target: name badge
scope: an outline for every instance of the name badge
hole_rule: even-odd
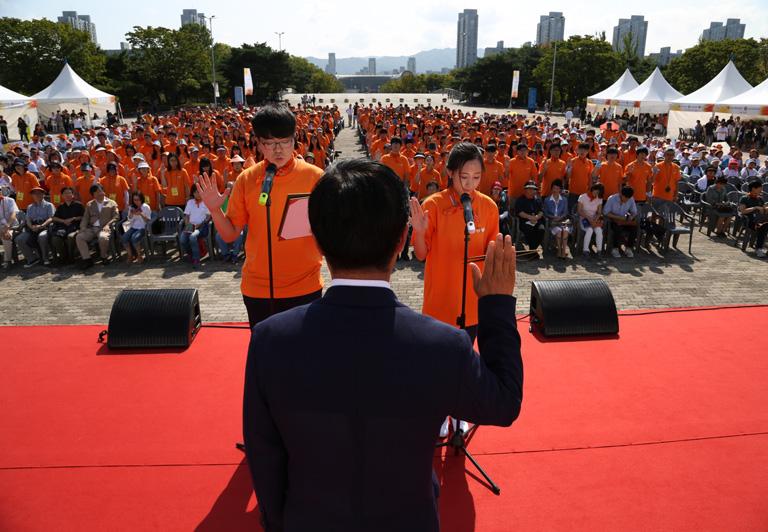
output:
[[[60,196],[58,195],[54,195],[53,197],[54,203],[59,203],[60,201]]]
[[[109,198],[114,201],[116,200],[116,194],[109,194]]]
[[[17,198],[15,198],[19,201],[23,201],[24,199],[24,193],[22,192],[17,192]]]
[[[178,188],[174,187],[172,187],[171,190],[171,195],[174,196],[178,196]]]

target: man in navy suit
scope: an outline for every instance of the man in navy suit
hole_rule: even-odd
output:
[[[243,419],[246,453],[266,531],[438,532],[437,489],[431,469],[439,427],[447,415],[479,424],[509,426],[519,415],[522,400],[523,370],[515,314],[515,251],[510,238],[500,236],[489,245],[483,273],[472,264],[474,286],[479,298],[479,345],[482,356],[476,355],[467,333],[420,314],[399,303],[389,284],[390,275],[406,241],[408,229],[408,195],[397,175],[379,163],[363,159],[339,162],[325,173],[310,196],[309,216],[313,234],[334,278],[323,298],[266,319],[253,329],[246,370]]]

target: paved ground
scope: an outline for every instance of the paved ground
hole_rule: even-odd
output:
[[[530,281],[540,279],[571,279],[603,277],[610,286],[619,308],[626,309],[752,303],[766,303],[765,288],[758,288],[768,272],[768,261],[756,259],[753,254],[745,254],[728,243],[712,240],[698,232],[694,235],[693,257],[682,251],[671,250],[666,257],[643,251],[633,259],[571,260],[564,262],[554,259],[520,263],[517,282],[518,312],[528,312]],[[123,265],[97,266],[84,275],[72,266],[54,271],[41,267],[24,270],[16,266],[7,275],[0,274],[0,299],[3,303],[0,325],[44,324],[107,323],[114,296],[123,288],[199,288],[204,321],[245,321],[246,317],[239,290],[240,272],[215,261],[205,264],[201,271],[192,271],[188,264],[171,261],[157,260],[149,265],[140,267]],[[418,262],[398,263],[392,279],[393,286],[400,299],[417,310],[422,306],[423,266]],[[361,154],[352,129],[341,132],[337,147],[344,157],[355,157]]]

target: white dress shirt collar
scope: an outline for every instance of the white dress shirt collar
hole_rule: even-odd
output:
[[[381,280],[350,279],[336,278],[330,282],[329,288],[337,286],[367,287],[385,288],[391,290],[391,286],[389,282]]]

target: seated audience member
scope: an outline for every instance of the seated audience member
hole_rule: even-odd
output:
[[[140,264],[143,262],[142,247],[147,230],[147,226],[151,220],[151,207],[145,202],[145,198],[142,192],[132,192],[131,197],[130,204],[127,210],[127,218],[126,223],[128,227],[121,238],[121,242],[127,253],[126,262],[130,264],[135,261]]]
[[[638,211],[633,197],[634,191],[630,186],[623,186],[620,192],[610,196],[603,208],[603,213],[610,221],[613,237],[611,255],[615,258],[620,258],[621,254],[621,246],[624,245],[624,254],[629,258],[633,258],[633,249],[637,233],[637,217]]]
[[[531,258],[538,259],[539,257],[537,249],[541,244],[545,233],[543,205],[540,199],[536,197],[538,189],[534,181],[530,181],[524,187],[524,195],[518,198],[515,203],[515,211],[520,220],[519,227],[524,236],[525,241],[530,251],[532,251]]]
[[[726,184],[728,179],[724,176],[717,178],[715,183],[709,186],[703,198],[708,205],[706,214],[708,219],[708,228],[715,231],[716,236],[721,237],[725,237],[732,218],[735,213],[733,205],[728,201]],[[708,174],[711,172],[708,167]],[[722,214],[728,214],[726,217]]]
[[[10,187],[5,186],[0,188],[0,240],[2,243],[4,255],[3,256],[2,269],[6,270],[10,267],[12,260],[13,241],[12,240],[12,228],[17,224],[17,216],[19,209],[14,199],[10,197],[6,194],[10,191]]]
[[[27,208],[25,229],[15,239],[26,260],[25,268],[34,266],[42,260],[45,265],[50,265],[49,254],[49,239],[48,226],[52,223],[55,210],[53,204],[44,199],[45,191],[38,186],[30,190],[32,202]]]
[[[748,159],[745,166],[742,170],[740,176],[742,181],[747,182],[753,180],[759,176],[759,171],[757,166],[759,162],[755,159]]]
[[[580,219],[581,227],[584,232],[583,253],[584,257],[589,257],[591,248],[591,239],[593,234],[595,235],[596,249],[598,254],[602,251],[603,237],[603,231],[602,200],[603,188],[601,184],[595,183],[590,188],[588,192],[581,195],[578,201],[578,212]]]
[[[181,241],[182,249],[191,256],[191,260],[192,264],[195,269],[199,266],[201,257],[199,245],[199,239],[203,240],[207,237],[209,230],[209,222],[211,218],[210,212],[203,202],[196,184],[193,184],[191,190],[192,198],[188,200],[184,212],[184,228],[181,234]]]
[[[499,212],[500,232],[505,236],[510,235],[511,233],[509,225],[509,218],[510,214],[509,209],[509,203],[506,191],[500,181],[495,181],[491,189],[491,198],[496,202]]]
[[[99,184],[91,186],[89,192],[93,198],[87,205],[80,225],[80,229],[75,238],[76,245],[80,254],[80,266],[82,270],[93,266],[89,245],[94,239],[98,241],[99,252],[102,263],[106,265],[110,262],[108,253],[114,227],[120,218],[120,213],[116,202],[106,197],[103,186]]]
[[[220,234],[216,233],[216,242],[220,252],[222,260],[234,264],[238,263],[238,258],[246,235],[247,229],[244,229],[234,241],[230,243],[225,241]],[[225,187],[231,191],[234,186],[234,181],[226,181]],[[227,198],[222,206],[222,210],[226,215],[229,197]]]
[[[716,180],[717,172],[717,167],[710,165],[705,169],[705,175],[699,178],[696,183],[696,187],[700,192],[704,192],[714,185]],[[727,182],[727,178],[725,178],[725,182]]]
[[[56,263],[67,263],[73,260],[74,256],[75,242],[75,236],[79,228],[85,209],[82,203],[74,200],[74,189],[71,187],[64,187],[61,191],[62,202],[57,208],[53,216],[53,221],[50,231],[51,245],[54,251],[54,255]]]
[[[746,217],[748,227],[756,233],[755,240],[756,256],[761,258],[766,256],[765,242],[768,231],[768,210],[762,197],[763,184],[759,181],[755,180],[749,183],[748,188],[749,191],[747,195],[741,198],[738,208],[740,214]]]
[[[551,184],[550,188],[551,194],[544,201],[544,212],[546,217],[550,223],[550,231],[555,240],[557,251],[557,257],[563,259],[568,258],[568,240],[571,230],[567,199],[561,195],[562,187],[562,180],[556,179]]]

